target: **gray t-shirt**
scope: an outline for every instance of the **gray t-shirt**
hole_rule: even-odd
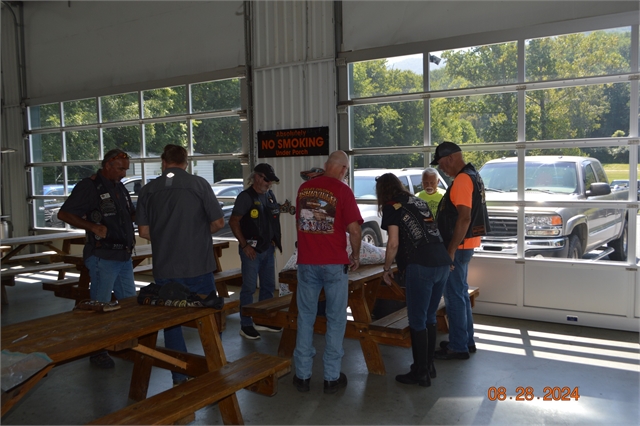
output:
[[[223,217],[223,213],[209,183],[201,177],[192,175],[179,168],[170,168],[164,170],[163,175],[151,181],[141,189],[137,206],[136,221],[138,225],[149,226],[150,230],[153,258],[153,274],[155,279],[189,278],[215,271],[216,267],[210,228],[210,223]]]

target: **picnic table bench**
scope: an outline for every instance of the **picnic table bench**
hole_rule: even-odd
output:
[[[74,267],[75,265],[61,262],[49,263],[26,266],[16,266],[4,268],[0,271],[1,279],[1,303],[5,306],[8,302],[8,298],[5,286],[15,286],[15,278],[17,275],[38,273],[48,271],[63,271]]]
[[[274,395],[277,390],[277,379],[290,371],[291,360],[263,354],[251,354],[231,363],[227,362],[212,308],[184,308],[141,305],[132,297],[120,301],[121,309],[105,313],[73,311],[2,327],[2,350],[25,353],[45,352],[52,361],[44,368],[15,387],[2,393],[2,413],[3,417],[28,391],[37,391],[36,385],[54,367],[87,356],[101,349],[107,349],[114,355],[134,362],[129,391],[129,397],[138,402],[119,411],[96,420],[94,424],[166,424],[183,421],[204,406],[217,402],[224,424],[243,424],[243,419],[235,392],[244,388],[265,395]],[[158,331],[176,325],[197,327],[204,355],[174,351],[156,346]],[[167,369],[196,377],[195,379],[146,399],[152,367]]]

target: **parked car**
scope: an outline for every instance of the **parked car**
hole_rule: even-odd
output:
[[[612,191],[615,191],[622,188],[622,189],[627,188],[628,190],[630,181],[627,179],[618,179],[616,180],[612,180],[610,184]],[[638,180],[637,183],[637,198],[640,202],[640,180]]]
[[[362,240],[368,243],[378,246],[383,246],[387,240],[387,233],[381,229],[381,218],[378,213],[378,209],[375,200],[377,199],[375,189],[376,183],[375,178],[385,173],[392,173],[396,175],[410,193],[416,194],[422,190],[422,175],[423,169],[419,168],[408,168],[404,169],[360,169],[354,171],[354,193],[357,200],[374,200],[373,204],[358,202],[358,206],[363,219],[362,230]],[[445,190],[448,186],[441,176],[439,176],[439,186]]]
[[[211,187],[216,197],[236,197],[239,193],[243,191],[244,188],[242,184],[233,184],[218,183],[211,185]]]
[[[43,206],[39,206],[39,210],[43,211],[44,217],[44,222],[46,227],[64,227],[64,223],[57,218],[57,214],[65,199],[63,198],[57,198],[55,199],[44,199]],[[64,184],[50,184],[43,186],[43,191],[42,195],[64,197]],[[76,184],[68,184],[68,192],[70,193]]]

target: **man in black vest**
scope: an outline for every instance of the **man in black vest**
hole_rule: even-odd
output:
[[[451,269],[444,291],[444,295],[449,325],[449,341],[440,342],[441,350],[435,353],[435,359],[469,359],[469,352],[476,352],[472,312],[468,291],[467,275],[469,263],[474,253],[474,248],[480,245],[482,235],[486,235],[489,229],[483,182],[480,176],[471,163],[465,163],[460,147],[453,142],[443,142],[437,147],[432,165],[438,165],[439,169],[453,180],[439,205],[437,219],[439,229],[452,262]]]
[[[135,209],[127,191],[120,181],[124,178],[129,167],[129,156],[121,149],[113,149],[105,154],[102,165],[95,175],[84,179],[75,186],[69,197],[59,210],[58,218],[74,227],[86,230],[86,242],[83,253],[84,263],[89,270],[91,279],[90,290],[90,299],[102,302],[111,302],[112,291],[118,300],[136,295],[131,255],[135,242],[133,223],[135,219]],[[90,356],[91,363],[99,368],[113,368],[115,364],[106,351]]]
[[[275,246],[282,252],[280,223],[279,218],[280,213],[279,206],[271,189],[272,184],[279,181],[272,166],[266,163],[262,163],[255,166],[254,170],[249,179],[251,186],[238,195],[229,222],[229,226],[239,243],[239,253],[241,258],[243,282],[240,295],[240,308],[253,302],[253,295],[256,291],[258,276],[260,281],[259,301],[272,298],[275,288]],[[241,326],[240,335],[251,340],[260,339],[259,331],[280,332],[281,328],[255,324],[250,316],[241,315]]]

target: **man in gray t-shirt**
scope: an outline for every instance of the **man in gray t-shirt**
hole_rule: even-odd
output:
[[[186,285],[191,292],[208,295],[215,290],[213,273],[216,267],[211,234],[216,232],[224,226],[223,212],[208,182],[204,178],[186,173],[187,161],[187,152],[183,147],[175,145],[166,145],[161,157],[163,174],[150,182],[141,189],[138,201],[136,219],[140,236],[151,241],[153,256],[153,273],[156,284],[163,285],[173,282]],[[164,330],[166,348],[185,352],[187,350],[180,326]],[[174,385],[187,380],[187,376],[172,371]]]

